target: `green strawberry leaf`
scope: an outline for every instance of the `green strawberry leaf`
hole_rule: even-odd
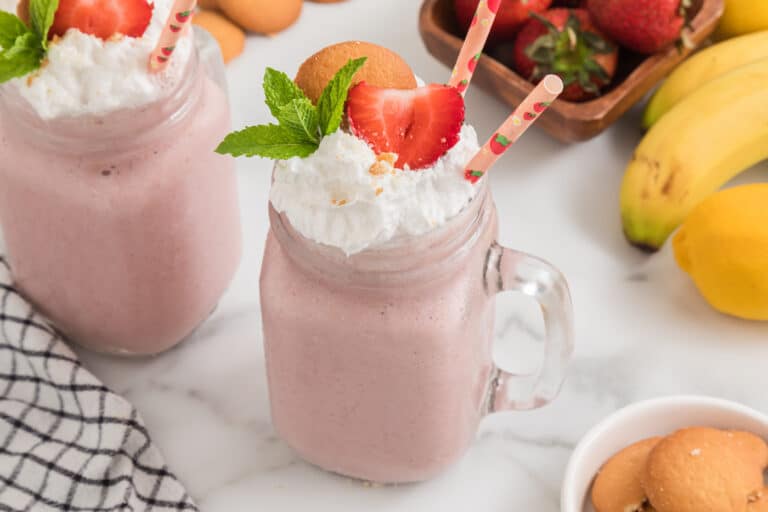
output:
[[[284,73],[268,67],[266,68],[263,80],[263,87],[265,95],[265,101],[273,116],[277,118],[282,107],[297,99],[307,99],[303,91]]]
[[[583,32],[582,35],[587,47],[595,53],[602,54],[609,54],[613,52],[615,48],[613,45],[601,36],[592,32]]]
[[[29,32],[28,27],[16,16],[10,13],[0,10],[0,50],[8,50],[13,47],[18,37],[19,37]]]
[[[553,31],[558,31],[558,30],[553,23],[539,14],[535,12],[531,12],[530,11],[529,16],[536,19],[544,25],[548,30]]]
[[[29,6],[30,16],[32,27],[41,39],[43,50],[47,49],[48,45],[48,33],[54,21],[55,15],[59,5],[59,0],[31,0]]]
[[[280,108],[277,118],[281,126],[290,130],[295,133],[297,139],[303,138],[316,144],[320,142],[319,119],[317,108],[313,105],[309,99],[304,98],[302,99],[295,99]]]
[[[337,72],[324,89],[318,101],[319,121],[321,130],[323,135],[329,135],[337,131],[341,123],[347,98],[353,77],[366,61],[367,57],[362,57],[357,59],[351,60]]]
[[[11,79],[23,76],[33,71],[39,67],[44,54],[39,36],[32,32],[27,32],[22,35],[18,36],[10,48],[4,48],[0,53],[0,84]]]
[[[229,134],[215,151],[220,154],[228,154],[236,157],[244,155],[248,157],[257,156],[278,160],[294,157],[307,157],[318,149],[317,143],[298,137],[296,133],[287,127],[270,124],[250,127],[240,131]]]

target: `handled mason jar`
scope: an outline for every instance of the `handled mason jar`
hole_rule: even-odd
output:
[[[11,84],[0,88],[0,218],[16,285],[70,340],[98,351],[135,355],[160,353],[178,343],[210,314],[233,276],[240,259],[241,234],[234,162],[213,152],[230,128],[230,115],[220,54],[210,36],[197,31],[197,45],[178,88],[167,97],[145,106],[98,115],[87,115],[46,121],[39,116]]]
[[[314,243],[296,232],[285,217],[270,209],[271,228],[268,235],[261,278],[261,299],[270,401],[274,424],[280,436],[306,460],[330,471],[362,479],[385,483],[420,481],[434,476],[463,455],[475,436],[480,421],[487,413],[540,407],[557,396],[573,348],[571,300],[566,282],[558,270],[541,260],[497,245],[497,211],[485,187],[465,210],[442,227],[419,237],[404,237],[347,258],[340,250]],[[496,293],[517,290],[540,301],[548,334],[544,360],[536,375],[517,377],[495,366],[492,356]]]

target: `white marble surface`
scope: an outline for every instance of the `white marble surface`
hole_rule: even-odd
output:
[[[651,258],[626,245],[620,230],[617,193],[624,166],[640,136],[637,111],[598,138],[582,145],[562,146],[535,129],[493,171],[491,179],[501,218],[501,243],[539,255],[559,266],[569,279],[575,303],[577,351],[562,396],[550,406],[535,412],[502,414],[485,420],[476,442],[463,461],[433,481],[420,485],[378,488],[325,473],[300,461],[276,436],[270,424],[259,313],[258,280],[263,245],[268,226],[266,213],[270,163],[258,160],[239,160],[245,251],[241,269],[214,316],[177,350],[149,360],[121,360],[82,352],[86,366],[137,405],[169,463],[205,512],[233,512],[259,510],[302,511],[495,511],[523,510],[551,512],[559,510],[559,491],[565,464],[575,444],[591,425],[619,407],[639,399],[684,392],[726,397],[768,412],[768,325],[742,322],[713,312],[674,263],[669,248]],[[417,33],[417,0],[353,0],[340,4],[307,4],[299,24],[274,38],[251,37],[245,55],[230,65],[229,74],[236,127],[268,120],[260,85],[263,68],[269,65],[293,74],[302,60],[316,49],[341,40],[364,39],[385,45],[402,54],[427,81],[447,81],[448,70],[428,55]],[[523,299],[509,297],[501,301],[497,331],[500,360],[515,368],[530,367],[536,359],[542,329],[536,308]],[[504,119],[507,108],[477,88],[468,93],[468,117],[484,138]],[[747,174],[741,181],[765,179],[768,165]]]

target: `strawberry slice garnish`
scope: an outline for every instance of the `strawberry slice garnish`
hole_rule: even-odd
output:
[[[62,36],[71,28],[106,40],[115,35],[120,34],[131,37],[141,37],[146,30],[151,20],[154,6],[146,0],[61,0],[49,35]]]
[[[464,99],[455,87],[434,84],[414,89],[389,89],[377,87],[361,82],[351,89],[348,97],[347,114],[352,132],[370,145],[376,154],[389,153],[398,153],[397,167],[403,169],[408,168],[414,170],[429,167],[457,143],[465,114]]]

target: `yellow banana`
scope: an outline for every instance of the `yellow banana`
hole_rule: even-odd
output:
[[[643,127],[648,129],[681,100],[706,83],[740,67],[768,57],[768,30],[735,38],[715,45],[697,53],[677,67],[653,96],[646,108],[643,118]]]
[[[740,68],[705,85],[680,102],[654,125],[637,148],[628,166],[621,190],[621,212],[624,230],[628,240],[633,244],[649,250],[657,250],[697,204],[716,191],[732,177],[768,157],[768,58]]]
[[[756,31],[768,29],[768,3],[764,0],[725,0],[725,9],[717,30],[717,36],[722,39],[737,36]]]

